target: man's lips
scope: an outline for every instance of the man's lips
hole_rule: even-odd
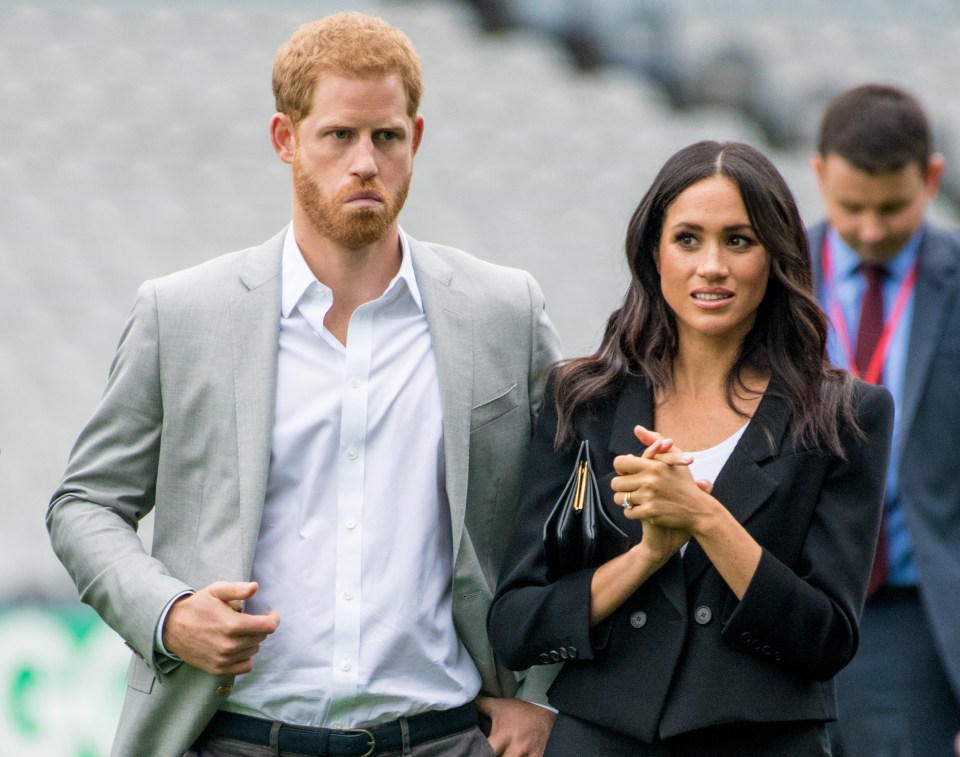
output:
[[[381,195],[373,191],[362,191],[353,193],[348,196],[346,201],[349,203],[354,203],[366,206],[371,206],[375,204],[382,204],[383,202]]]

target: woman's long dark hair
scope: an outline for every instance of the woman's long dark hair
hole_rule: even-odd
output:
[[[734,400],[750,394],[742,381],[745,370],[766,374],[793,412],[793,442],[807,446],[824,446],[843,457],[839,430],[842,424],[856,427],[850,375],[831,366],[826,353],[827,321],[813,294],[808,245],[801,217],[789,188],[773,164],[759,151],[743,143],[702,141],[680,150],[667,161],[633,214],[627,232],[626,253],[632,279],[621,306],[610,315],[600,347],[593,355],[565,362],[556,371],[555,395],[559,421],[555,443],[560,447],[573,438],[572,418],[576,411],[589,408],[591,402],[614,393],[629,375],[644,376],[657,395],[671,384],[678,347],[677,323],[662,294],[655,258],[667,209],[684,190],[697,182],[716,176],[728,177],[738,187],[753,228],[761,244],[770,253],[771,267],[765,296],[726,381],[727,402],[732,409],[742,415]]]

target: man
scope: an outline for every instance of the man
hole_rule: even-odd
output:
[[[455,249],[417,242],[397,226],[423,131],[420,61],[405,35],[378,18],[344,12],[304,26],[278,51],[273,77],[277,109],[269,128],[275,152],[292,167],[292,225],[264,244],[143,285],[121,340],[102,402],[83,431],[46,516],[53,546],[87,601],[135,652],[114,749],[116,755],[330,754],[481,755],[541,755],[552,720],[551,711],[511,696],[543,694],[534,674],[523,679],[495,664],[485,634],[485,617],[514,510],[523,459],[546,368],[559,354],[537,284],[526,273],[485,264]],[[153,552],[146,554],[136,533],[137,522],[151,510],[155,513]],[[478,729],[477,706],[492,721],[489,742]]]
[[[960,724],[960,494],[956,473],[960,448],[960,236],[925,220],[925,210],[938,191],[944,159],[932,152],[930,127],[922,107],[912,95],[892,86],[866,84],[840,94],[827,109],[822,121],[819,150],[813,161],[828,220],[810,231],[816,291],[831,320],[830,350],[835,362],[891,389],[897,413],[885,508],[870,593],[863,613],[858,654],[837,679],[839,718],[835,732],[845,757],[888,755],[948,756]]]

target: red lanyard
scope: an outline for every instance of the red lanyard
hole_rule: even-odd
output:
[[[855,375],[871,383],[877,383],[882,373],[884,363],[893,337],[914,288],[917,272],[918,256],[914,261],[897,294],[890,316],[886,319],[881,336],[864,375],[861,376],[857,367],[846,321],[834,287],[832,250],[829,241],[829,234],[825,233],[821,250],[823,272],[828,304],[832,321],[844,351],[849,371]]]

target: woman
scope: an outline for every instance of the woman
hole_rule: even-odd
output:
[[[853,657],[879,523],[893,412],[890,394],[831,367],[825,354],[826,322],[812,295],[807,243],[797,207],[781,175],[761,153],[742,143],[699,142],[670,157],[632,216],[625,245],[632,276],[623,305],[611,315],[598,352],[556,368],[532,445],[520,513],[488,621],[494,648],[515,670],[560,659],[567,660],[548,696],[559,712],[546,755],[776,755],[829,755],[824,723],[836,716],[831,678]],[[628,550],[596,568],[577,570],[547,564],[542,547],[543,524],[570,474],[580,441],[588,439],[605,509],[632,539]]]

